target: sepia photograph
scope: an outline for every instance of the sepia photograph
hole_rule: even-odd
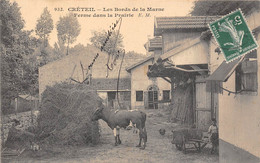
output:
[[[0,0],[0,52],[1,56],[0,65],[1,140],[1,163],[35,163],[39,162],[62,163],[232,163],[260,163],[260,28],[260,0],[254,0],[159,0],[98,0]]]

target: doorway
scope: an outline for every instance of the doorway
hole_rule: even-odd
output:
[[[204,81],[196,81],[196,109],[195,107],[196,113],[196,119],[197,127],[202,130],[207,131],[207,130],[211,124],[212,117],[213,118],[219,118],[217,117],[218,103],[218,94],[211,91],[211,92],[206,91],[206,82]]]
[[[153,86],[152,86],[148,88],[148,109],[158,109],[158,91],[157,87]]]
[[[114,91],[110,91],[112,92],[107,92],[108,98],[108,107],[113,108],[114,106],[114,101],[116,98],[116,92]]]

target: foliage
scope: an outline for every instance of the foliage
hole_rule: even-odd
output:
[[[57,55],[57,59],[60,58],[64,57],[65,55],[65,46],[62,44],[56,43],[54,44],[53,53],[56,57]]]
[[[67,46],[67,56],[68,54],[69,45],[74,42],[75,42],[77,37],[80,33],[81,28],[79,23],[76,17],[73,16],[73,14],[69,14],[69,15],[62,17],[60,17],[60,18],[56,25],[57,27],[56,26],[58,33],[58,39],[60,39],[64,45],[66,42]]]
[[[260,1],[211,1],[213,0],[207,1],[203,0],[199,0],[194,2],[194,6],[191,12],[191,15],[196,16],[204,16],[209,15],[207,16],[218,15],[224,15],[228,14],[233,11],[237,9],[237,8],[241,8],[241,9],[245,15],[246,14],[250,13],[250,9],[251,10],[254,8],[258,10],[260,9]]]
[[[1,29],[1,43],[5,45],[5,47],[11,48],[13,42],[17,41],[19,34],[21,30],[24,26],[24,21],[21,16],[20,9],[18,6],[18,4],[16,2],[12,3],[9,2],[9,0],[1,0],[0,3],[0,7]]]
[[[148,56],[143,55],[145,54],[138,53],[134,51],[130,51],[126,53],[125,58],[128,59],[135,59],[133,60],[143,59],[147,57]]]
[[[78,55],[86,53],[87,49],[87,47],[82,44],[78,44],[76,45],[70,49],[70,53],[74,55]]]
[[[24,26],[24,22],[21,16],[20,9],[16,2],[11,3],[7,0],[1,0],[0,3],[1,30],[1,44],[0,48],[1,56],[1,90],[2,92],[1,96],[2,104],[1,108],[4,113],[8,111],[12,98],[16,97],[20,93],[28,93],[33,94],[34,86],[37,85],[37,67],[31,67],[32,63],[25,59],[33,53],[39,42],[40,41],[30,35],[32,31],[26,31],[22,30]]]
[[[45,7],[43,12],[39,19],[37,21],[36,29],[36,33],[42,40],[43,38],[43,42],[45,46],[47,46],[46,42],[48,39],[49,35],[53,29],[53,21],[51,17],[51,15],[47,8],[48,7]]]
[[[113,31],[113,32],[110,38],[106,44],[105,48],[104,48],[106,52],[108,52],[110,54],[117,52],[118,50],[122,50],[124,46],[123,45],[123,37],[119,32],[118,39],[117,36],[118,31]],[[95,47],[100,48],[104,43],[107,37],[107,32],[104,30],[100,31],[92,31],[92,38],[91,36],[90,41]]]
[[[36,68],[40,66],[42,66],[48,63],[57,59],[58,59],[58,56],[55,55],[53,51],[54,51],[52,47],[49,44],[45,45],[41,43],[40,42],[40,46],[39,44],[35,49],[34,53],[31,54],[26,57],[25,60],[29,61],[34,64],[31,65],[31,67],[35,67]]]

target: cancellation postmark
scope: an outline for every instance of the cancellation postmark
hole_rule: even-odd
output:
[[[243,14],[240,9],[237,9],[237,10],[209,24],[210,29],[216,40],[221,50],[224,55],[226,62],[229,62],[238,58],[244,55],[257,48],[258,46],[256,40],[255,40],[253,35],[247,24]]]

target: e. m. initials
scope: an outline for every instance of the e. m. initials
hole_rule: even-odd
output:
[[[146,14],[140,13],[139,12],[138,17],[151,17],[151,14],[149,13],[144,13]]]

